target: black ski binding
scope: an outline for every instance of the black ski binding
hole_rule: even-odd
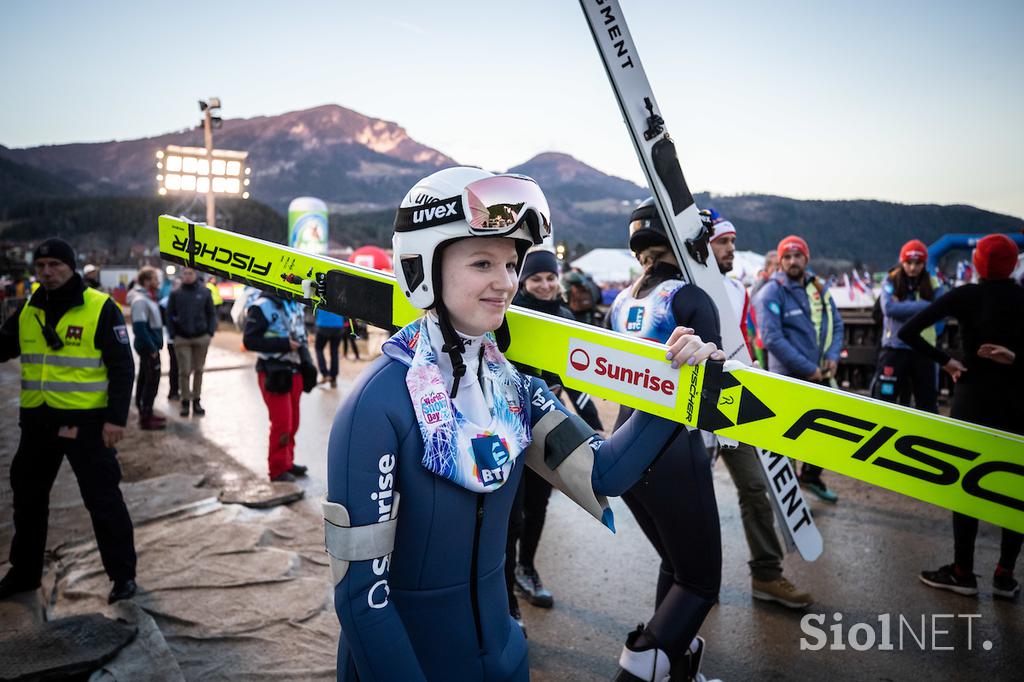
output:
[[[645,140],[649,141],[664,132],[664,119],[659,115],[654,112],[654,106],[649,96],[644,98],[645,107],[650,114],[647,118],[647,129],[644,133]]]
[[[693,259],[699,264],[706,265],[709,253],[709,244],[713,231],[709,223],[702,219],[701,224],[701,230],[695,238],[685,240],[685,245],[687,250]]]

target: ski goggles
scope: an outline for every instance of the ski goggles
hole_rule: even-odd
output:
[[[537,183],[529,177],[514,175],[498,175],[474,181],[467,185],[460,196],[431,201],[420,205],[398,209],[395,222],[395,232],[408,232],[461,221],[467,222],[471,235],[486,237],[504,237],[521,228],[525,221],[534,244],[540,244],[551,234],[550,211],[546,198]]]

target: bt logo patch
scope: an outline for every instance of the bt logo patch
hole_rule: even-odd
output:
[[[625,327],[627,332],[638,332],[642,329],[645,309],[641,306],[634,306],[629,309]]]
[[[473,453],[477,464],[476,471],[479,481],[486,486],[503,483],[504,477],[502,466],[509,460],[510,456],[506,443],[496,434],[483,434],[472,440]]]

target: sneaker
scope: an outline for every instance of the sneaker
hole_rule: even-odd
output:
[[[516,588],[520,591],[530,604],[542,608],[551,608],[553,605],[553,596],[543,585],[536,570],[531,568],[527,568],[521,565],[517,565],[515,571],[515,580]]]
[[[272,482],[295,482],[296,478],[293,474],[288,471],[286,471],[271,479]]]
[[[933,571],[922,571],[919,576],[921,582],[934,588],[951,591],[962,595],[973,596],[978,594],[976,575],[969,573],[963,576],[957,576],[954,564],[950,564]]]
[[[193,412],[195,416],[205,416],[206,412],[205,410],[201,405],[200,401],[197,399],[192,401],[192,406]]]
[[[136,582],[132,579],[121,581],[115,581],[108,598],[108,604],[112,604],[118,601],[131,598],[136,594],[137,588]]]
[[[40,587],[41,582],[39,578],[31,579],[26,578],[15,573],[13,568],[0,581],[0,599],[5,599],[17,593],[32,591]]]
[[[168,394],[167,399],[170,401],[175,401],[180,400],[180,394],[176,392],[173,392]]]
[[[307,476],[308,467],[303,465],[293,464],[293,466],[288,470],[293,476],[298,477],[303,477]]]
[[[806,607],[813,603],[813,598],[809,593],[800,591],[789,581],[785,577],[781,577],[770,581],[764,581],[752,578],[752,596],[759,600],[776,602],[790,608],[797,609]]]
[[[182,400],[179,415],[182,417],[188,417],[190,413],[190,403],[186,400]]]
[[[823,479],[819,477],[807,476],[800,475],[799,479],[801,487],[808,489],[823,501],[834,504],[838,501],[838,495],[833,491],[828,488]]]
[[[993,597],[1011,600],[1015,599],[1020,594],[1021,588],[1019,582],[1010,575],[994,575],[992,582]]]
[[[518,605],[510,605],[510,616],[517,624],[521,629],[525,638],[528,638],[524,621],[523,620],[521,612]]]

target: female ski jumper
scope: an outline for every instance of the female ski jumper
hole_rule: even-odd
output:
[[[550,238],[550,211],[537,183],[523,176],[491,174],[474,168],[451,168],[432,174],[410,189],[398,210],[394,237],[397,285],[413,306],[432,312],[398,332],[383,348],[385,355],[368,367],[337,415],[329,441],[328,498],[324,505],[326,541],[335,582],[334,603],[342,628],[338,659],[338,680],[453,681],[524,681],[529,677],[525,639],[509,614],[504,569],[510,508],[526,464],[610,528],[614,528],[605,495],[619,495],[635,482],[676,429],[675,423],[639,413],[608,441],[604,441],[580,418],[567,412],[541,380],[520,374],[501,354],[509,332],[503,317],[527,249]],[[714,346],[684,333],[673,334],[673,365],[714,356]]]
[[[643,634],[654,642],[673,662],[685,655],[711,607],[717,602],[721,579],[721,537],[710,462],[699,430],[682,430],[641,479],[622,496],[646,536],[658,553],[660,560],[654,613]],[[616,331],[656,341],[664,342],[673,328],[680,325],[692,328],[701,338],[720,343],[719,320],[713,302],[703,290],[680,280],[676,277],[662,281],[640,298],[633,297],[632,287],[620,293],[609,311],[610,326]],[[617,424],[627,424],[638,415],[631,409],[621,407]]]

